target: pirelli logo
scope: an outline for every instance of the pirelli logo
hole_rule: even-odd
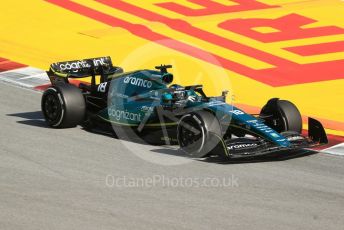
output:
[[[296,13],[288,11],[283,15],[264,17],[263,11],[282,8],[278,0],[274,5],[266,3],[273,1],[255,0],[236,0],[228,1],[228,4],[224,4],[225,0],[186,0],[182,1],[160,0],[151,0],[144,3],[153,6],[149,7],[138,6],[142,1],[116,0],[95,0],[95,2],[107,7],[118,10],[142,19],[142,23],[133,22],[128,19],[111,15],[91,7],[78,1],[64,0],[46,0],[46,1],[108,25],[125,29],[134,35],[160,44],[235,72],[258,81],[275,87],[305,83],[339,79],[344,78],[344,58],[336,58],[308,61],[303,63],[293,58],[289,58],[272,51],[277,43],[282,44],[291,41],[329,36],[344,35],[344,29],[338,26],[319,22],[312,18]],[[312,42],[308,44],[279,47],[282,53],[293,55],[300,58],[304,58],[333,53],[344,52],[344,39],[331,39],[331,42]],[[157,22],[166,25],[169,30],[177,32],[187,37],[192,37],[197,40],[211,44],[221,48],[259,61],[265,64],[265,67],[258,67],[227,56],[225,52],[216,52],[210,49],[206,49],[201,46],[194,46],[180,39],[149,27],[146,22]],[[211,20],[211,27],[204,28],[197,23],[197,17],[204,21]],[[252,41],[248,43],[224,35],[233,34]],[[241,12],[247,12],[248,17],[234,16]],[[217,60],[210,60],[206,54],[212,54]],[[255,46],[255,44],[264,44],[264,49]]]

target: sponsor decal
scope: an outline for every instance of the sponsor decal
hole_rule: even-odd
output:
[[[86,61],[88,60],[80,60],[78,61],[67,62],[61,63],[60,62],[59,67],[62,71],[65,70],[76,70],[82,68],[89,68],[92,66]],[[97,58],[93,59],[89,59],[93,61],[93,64],[95,67],[105,65],[107,64],[105,58]]]
[[[270,134],[272,137],[276,137],[277,138],[281,136],[276,133],[272,133]]]
[[[106,90],[107,82],[106,82],[99,84],[99,85],[97,89],[98,92],[102,92],[102,93],[106,92]]]
[[[246,144],[241,144],[231,145],[226,148],[229,150],[233,150],[233,149],[237,150],[238,149],[242,149],[254,147],[258,145],[257,143],[244,143]]]
[[[281,137],[278,134],[273,131],[273,129],[272,129],[263,123],[262,123],[257,120],[250,120],[246,122],[252,124],[252,128],[253,127],[258,130],[264,133],[273,137],[277,137],[275,138]]]
[[[108,111],[108,115],[112,117],[116,120],[119,121],[125,119],[123,120],[132,121],[141,122],[141,114],[140,114],[129,112],[126,110],[120,110],[112,108],[111,107]]]
[[[141,78],[139,78],[127,76],[128,77],[125,77],[123,81],[125,84],[129,84],[141,87],[147,88],[151,88],[152,86],[152,82],[148,80],[145,80]]]
[[[65,70],[73,70],[77,69],[90,67],[88,63],[85,61],[79,61],[75,62],[70,62],[64,63],[59,65],[59,67],[62,71]]]
[[[99,58],[97,59],[98,58],[94,59],[93,60],[94,67],[95,65],[96,67],[99,66],[106,65],[107,64],[105,60],[107,59],[103,58]]]
[[[292,137],[287,137],[288,142],[289,141],[301,140],[305,139],[301,136],[290,136]]]
[[[243,111],[239,110],[235,110],[231,111],[228,111],[236,115],[244,115],[245,113]]]
[[[153,112],[154,108],[155,107],[143,106],[141,107],[141,111],[146,113],[149,112]]]
[[[279,142],[285,142],[287,140],[285,139],[279,139],[275,141]]]
[[[226,104],[225,102],[219,101],[212,101],[208,103],[208,106],[218,106]]]

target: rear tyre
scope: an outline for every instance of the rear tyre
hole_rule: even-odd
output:
[[[278,132],[285,132],[289,131],[292,132],[301,133],[302,129],[302,118],[300,113],[296,106],[292,102],[285,100],[271,99],[262,109],[260,115],[264,118],[265,116],[265,123],[272,128]]]
[[[199,111],[184,115],[180,120],[177,129],[177,139],[181,149],[187,154],[192,157],[204,157],[210,153],[222,140],[221,133],[221,128],[218,120],[211,112],[205,111]]]
[[[41,102],[41,108],[45,119],[49,126],[56,128],[67,128],[74,127],[80,124],[84,121],[86,108],[85,100],[80,90],[76,87],[72,85],[66,84],[62,84],[60,85],[52,86],[47,89],[43,94]]]

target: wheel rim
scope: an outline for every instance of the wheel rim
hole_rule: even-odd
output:
[[[178,138],[180,146],[183,150],[189,153],[191,153],[199,151],[202,147],[204,140],[204,134],[203,130],[201,126],[196,120],[191,117],[190,117],[186,119],[182,119],[182,123],[180,125],[178,135],[179,133],[179,138]]]
[[[44,111],[46,119],[51,122],[58,120],[61,114],[61,104],[58,97],[57,96],[52,94],[48,94],[45,99],[44,104]]]
[[[276,131],[281,132],[286,130],[287,129],[285,120],[284,119],[282,115],[283,114],[277,113],[279,114],[275,114],[273,118],[273,126],[274,126]]]
[[[270,114],[272,115],[271,119],[268,120],[267,119],[266,124],[271,127],[278,132],[281,132],[286,130],[287,128],[285,119],[283,117],[282,113],[279,111],[275,111],[267,110],[264,108],[263,107],[262,113],[265,114]]]

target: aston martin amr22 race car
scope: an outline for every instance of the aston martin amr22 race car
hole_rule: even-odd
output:
[[[113,66],[110,56],[90,59],[53,63],[47,72],[52,85],[43,92],[41,106],[46,122],[53,128],[67,128],[81,125],[88,129],[112,130],[120,138],[126,138],[143,141],[150,144],[179,144],[180,148],[188,155],[192,157],[205,157],[211,155],[219,155],[231,158],[254,156],[318,146],[327,143],[327,137],[322,124],[313,118],[308,118],[308,136],[301,135],[302,119],[299,111],[293,103],[275,98],[269,100],[259,114],[251,115],[232,105],[226,103],[226,90],[218,97],[208,97],[199,85],[184,86],[173,84],[173,75],[167,71],[170,65],[155,66],[155,70],[144,69],[128,72],[124,72],[122,68]],[[82,78],[91,77],[91,84],[80,83],[77,87],[68,81],[72,78]]]

